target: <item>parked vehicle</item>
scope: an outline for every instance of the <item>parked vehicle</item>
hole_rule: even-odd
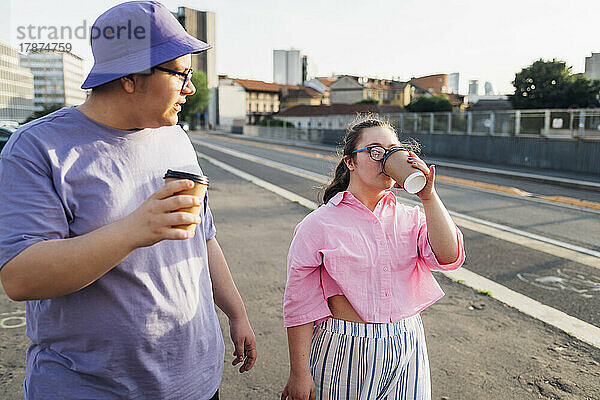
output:
[[[16,129],[16,127],[12,126],[0,126],[0,151],[1,151],[11,135]]]

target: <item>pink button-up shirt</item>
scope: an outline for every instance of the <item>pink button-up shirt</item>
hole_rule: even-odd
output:
[[[417,206],[411,207],[399,203],[392,192],[381,198],[373,213],[349,192],[345,191],[337,194],[327,203],[311,213],[296,227],[287,260],[287,280],[284,298],[284,326],[289,327],[326,319],[332,315],[326,299],[335,295],[344,295],[364,322],[377,323],[395,322],[414,315],[441,298],[444,294],[430,270],[452,270],[461,266],[465,258],[462,233],[456,228],[460,256],[452,264],[439,264],[428,241],[425,216]]]

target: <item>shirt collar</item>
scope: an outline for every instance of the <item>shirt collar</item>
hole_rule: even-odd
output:
[[[358,201],[352,193],[346,190],[346,191],[339,192],[333,197],[328,201],[335,206],[337,206],[344,201],[352,201],[350,200]],[[388,191],[380,201],[390,202],[395,206],[397,201],[396,197],[392,191]]]

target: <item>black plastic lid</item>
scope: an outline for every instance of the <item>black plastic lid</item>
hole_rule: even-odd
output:
[[[174,171],[169,169],[163,178],[165,179],[169,178],[180,179],[188,179],[198,183],[208,185],[208,177],[194,174],[181,171]]]

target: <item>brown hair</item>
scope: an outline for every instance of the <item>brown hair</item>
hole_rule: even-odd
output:
[[[343,147],[340,161],[335,169],[332,180],[324,189],[323,200],[323,204],[325,204],[338,193],[347,189],[350,182],[350,172],[346,165],[344,158],[346,155],[354,157],[353,151],[356,150],[356,146],[361,137],[362,131],[364,128],[378,127],[389,129],[392,133],[396,134],[394,127],[389,123],[380,118],[377,114],[368,114],[364,115],[358,115],[352,123],[347,127],[345,135],[343,139]],[[415,141],[403,142],[402,145],[413,151],[419,151],[419,146]]]

